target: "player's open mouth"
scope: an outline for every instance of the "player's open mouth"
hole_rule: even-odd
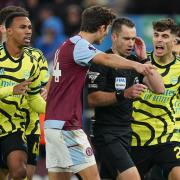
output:
[[[155,47],[156,51],[156,52],[160,53],[164,51],[164,47],[160,45],[159,45]]]
[[[28,38],[24,38],[24,40],[26,43],[30,43],[31,41],[31,37],[26,37]]]

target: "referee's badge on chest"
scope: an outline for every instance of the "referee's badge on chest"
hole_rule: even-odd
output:
[[[115,80],[115,89],[118,90],[124,90],[126,86],[126,78],[124,77],[116,77]]]

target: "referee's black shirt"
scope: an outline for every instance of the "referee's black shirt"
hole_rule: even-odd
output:
[[[126,89],[132,86],[133,84],[138,83],[142,83],[142,79],[143,77],[134,70],[119,69],[115,69],[108,67],[100,65],[94,64],[92,64],[89,71],[87,78],[88,82],[88,93],[91,93],[95,91],[114,92],[119,88],[118,82],[123,81],[120,88],[122,89],[122,88]],[[125,128],[129,128],[132,120],[132,100],[130,99],[125,99],[121,101],[109,106],[97,107],[95,109],[95,123],[94,127],[97,128],[106,128],[110,129],[111,127],[116,129],[117,128],[119,129],[120,127]],[[133,55],[132,55],[127,58],[136,61],[137,57]],[[109,53],[113,53],[111,49],[106,52]]]

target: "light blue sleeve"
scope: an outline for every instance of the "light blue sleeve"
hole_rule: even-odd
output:
[[[75,45],[73,54],[75,62],[76,63],[82,66],[89,66],[91,62],[91,61],[95,56],[96,55],[99,53],[103,53],[104,52],[100,51],[94,47],[94,46],[84,39],[80,39]]]

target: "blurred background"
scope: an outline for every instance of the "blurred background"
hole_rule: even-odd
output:
[[[124,0],[0,0],[0,9],[9,5],[15,5],[25,7],[29,12],[31,21],[33,25],[33,33],[32,46],[41,49],[48,60],[51,69],[53,59],[55,50],[58,48],[65,39],[74,35],[79,32],[81,18],[81,14],[84,8],[94,5],[102,5],[107,6],[113,8],[116,13],[120,16],[129,17],[135,22],[138,36],[142,37],[146,44],[148,52],[152,47],[151,39],[152,35],[152,21],[165,17],[170,17],[176,20],[180,25],[180,0]],[[36,174],[33,180],[43,180],[47,179],[45,165],[45,160],[44,141],[42,138],[41,142],[40,153]],[[111,47],[110,35],[108,35],[100,46],[96,46],[101,50],[104,51]],[[89,111],[85,110],[84,115],[85,119],[89,118]],[[84,125],[86,129],[88,129],[86,125]]]
[[[33,24],[34,31],[33,32],[33,46],[42,50],[49,62],[50,66],[51,66],[54,56],[54,52],[61,43],[68,37],[72,36],[78,32],[80,27],[81,15],[84,8],[94,5],[102,5],[107,6],[113,8],[116,13],[120,16],[125,16],[131,18],[135,22],[138,36],[143,38],[147,46],[147,50],[151,50],[152,21],[159,19],[163,17],[169,17],[173,18],[180,24],[180,0],[151,0],[147,1],[143,0],[0,0],[0,8],[10,5],[17,5],[25,7],[29,11],[31,20]],[[111,45],[110,39],[110,35],[105,38],[104,43],[97,47],[103,51],[108,49]]]

